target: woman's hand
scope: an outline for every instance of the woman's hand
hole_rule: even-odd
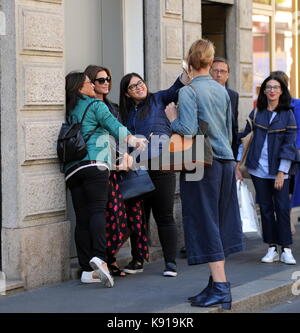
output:
[[[177,108],[174,102],[171,103],[165,108],[165,112],[168,119],[171,123],[178,118],[177,112]]]
[[[133,157],[128,154],[129,153],[124,153],[124,154],[121,159],[122,159],[122,162],[120,164],[116,165],[116,170],[119,171],[129,171],[131,168],[133,164]]]
[[[129,135],[127,138],[127,140],[128,144],[140,151],[144,151],[145,150],[148,143],[148,140],[145,138],[139,138],[133,135]]]
[[[239,162],[236,163],[235,172],[236,180],[238,180],[243,181],[244,179],[241,172],[240,167],[240,166]]]
[[[279,171],[277,174],[274,185],[274,188],[279,191],[283,188],[284,182],[284,176],[285,176],[284,172]]]
[[[184,85],[186,85],[190,83],[191,79],[187,71],[184,69],[180,77],[181,80]]]

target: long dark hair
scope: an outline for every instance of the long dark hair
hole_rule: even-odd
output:
[[[138,74],[133,72],[126,75],[121,79],[120,86],[119,108],[120,112],[121,119],[123,124],[126,124],[129,116],[130,109],[135,106],[135,102],[132,98],[128,96],[128,87],[130,82],[133,77],[137,77],[141,80],[146,84],[143,78]],[[141,119],[145,119],[150,110],[150,100],[153,95],[154,94],[149,93],[149,90],[147,86],[148,93],[146,99],[142,102],[143,104],[142,110],[139,113],[138,118]]]
[[[83,95],[78,91],[83,87],[86,78],[86,74],[82,72],[71,72],[66,76],[65,80],[66,102],[66,112],[67,116],[69,115],[70,111],[76,107],[79,98],[80,99],[84,99]]]
[[[261,86],[259,94],[257,101],[257,109],[260,111],[267,109],[268,105],[267,96],[265,95],[265,91],[267,83],[272,80],[275,80],[279,82],[281,87],[282,93],[279,99],[279,101],[278,105],[274,111],[286,111],[291,109],[291,96],[287,86],[286,86],[284,82],[279,76],[275,75],[271,75],[265,79]]]

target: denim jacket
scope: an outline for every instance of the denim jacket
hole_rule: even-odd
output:
[[[207,134],[212,146],[214,158],[229,160],[234,160],[234,158],[231,146],[232,140],[232,121],[231,104],[229,96],[225,88],[215,81],[209,76],[199,76],[193,79],[190,85],[192,85],[194,89],[193,89],[188,85],[179,90],[179,104],[178,106],[179,116],[176,120],[172,122],[171,127],[173,131],[182,135],[190,135],[195,136],[198,131],[198,119],[201,119],[207,122],[209,126]]]
[[[284,111],[279,111],[269,125],[268,110],[257,111],[254,126],[254,135],[249,150],[245,165],[250,169],[256,170],[259,166],[259,161],[266,136],[268,141],[268,153],[269,175],[276,175],[278,172],[281,160],[289,160],[293,162],[300,162],[299,155],[296,148],[296,138],[297,128],[295,118],[292,110]],[[241,137],[246,136],[251,130],[248,122]],[[250,119],[253,119],[254,115],[254,109],[250,114]]]

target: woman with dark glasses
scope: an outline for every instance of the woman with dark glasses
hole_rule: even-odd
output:
[[[147,231],[147,225],[142,213],[142,205],[141,201],[137,201],[131,200],[125,203],[121,196],[120,190],[118,184],[120,179],[117,171],[110,170],[108,200],[106,212],[106,230],[107,246],[108,266],[112,275],[122,277],[127,275],[118,266],[116,260],[117,253],[128,237],[130,233],[134,234],[137,241],[137,246],[136,250],[139,256],[146,260],[149,258]],[[118,105],[110,101],[107,97],[111,89],[112,85],[111,73],[109,69],[101,66],[89,65],[84,71],[94,84],[95,93],[97,98],[104,102],[112,114],[120,121]]]
[[[107,267],[106,240],[106,229],[105,211],[107,204],[107,199],[109,172],[112,165],[108,147],[110,135],[118,142],[126,142],[131,146],[143,150],[146,146],[146,140],[142,141],[131,134],[111,113],[106,106],[95,97],[94,85],[85,73],[73,72],[66,75],[66,117],[69,124],[77,124],[82,123],[81,132],[86,141],[87,154],[84,158],[64,165],[65,180],[71,193],[73,205],[76,217],[75,240],[79,263],[82,269],[81,282],[86,283],[102,282],[107,287],[114,286],[114,281]]]
[[[150,159],[159,156],[160,152],[160,148],[156,149],[154,141],[159,136],[171,136],[171,131],[170,124],[164,112],[166,106],[171,102],[176,102],[178,97],[178,92],[188,81],[187,75],[178,78],[172,86],[168,89],[159,91],[155,93],[150,93],[146,83],[140,75],[136,73],[130,73],[123,77],[120,84],[120,103],[119,103],[121,118],[121,122],[137,135],[142,135],[149,140],[149,150],[152,156],[148,155]],[[152,211],[157,226],[159,238],[162,247],[165,263],[164,276],[173,277],[177,276],[176,262],[177,248],[177,230],[173,214],[176,179],[175,173],[171,172],[165,172],[151,169],[149,162],[149,174],[156,188],[152,195],[144,199],[144,208],[146,217],[148,222]],[[129,274],[134,274],[143,271],[143,258],[139,257],[135,251],[136,245],[136,240],[132,234],[130,237],[132,250],[132,261],[125,267],[124,271]]]

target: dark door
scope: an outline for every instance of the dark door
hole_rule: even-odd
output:
[[[213,42],[216,48],[216,57],[221,57],[226,58],[226,22],[227,12],[228,6],[225,5],[215,4],[208,2],[203,2],[202,9],[202,34],[203,38],[210,40]]]

